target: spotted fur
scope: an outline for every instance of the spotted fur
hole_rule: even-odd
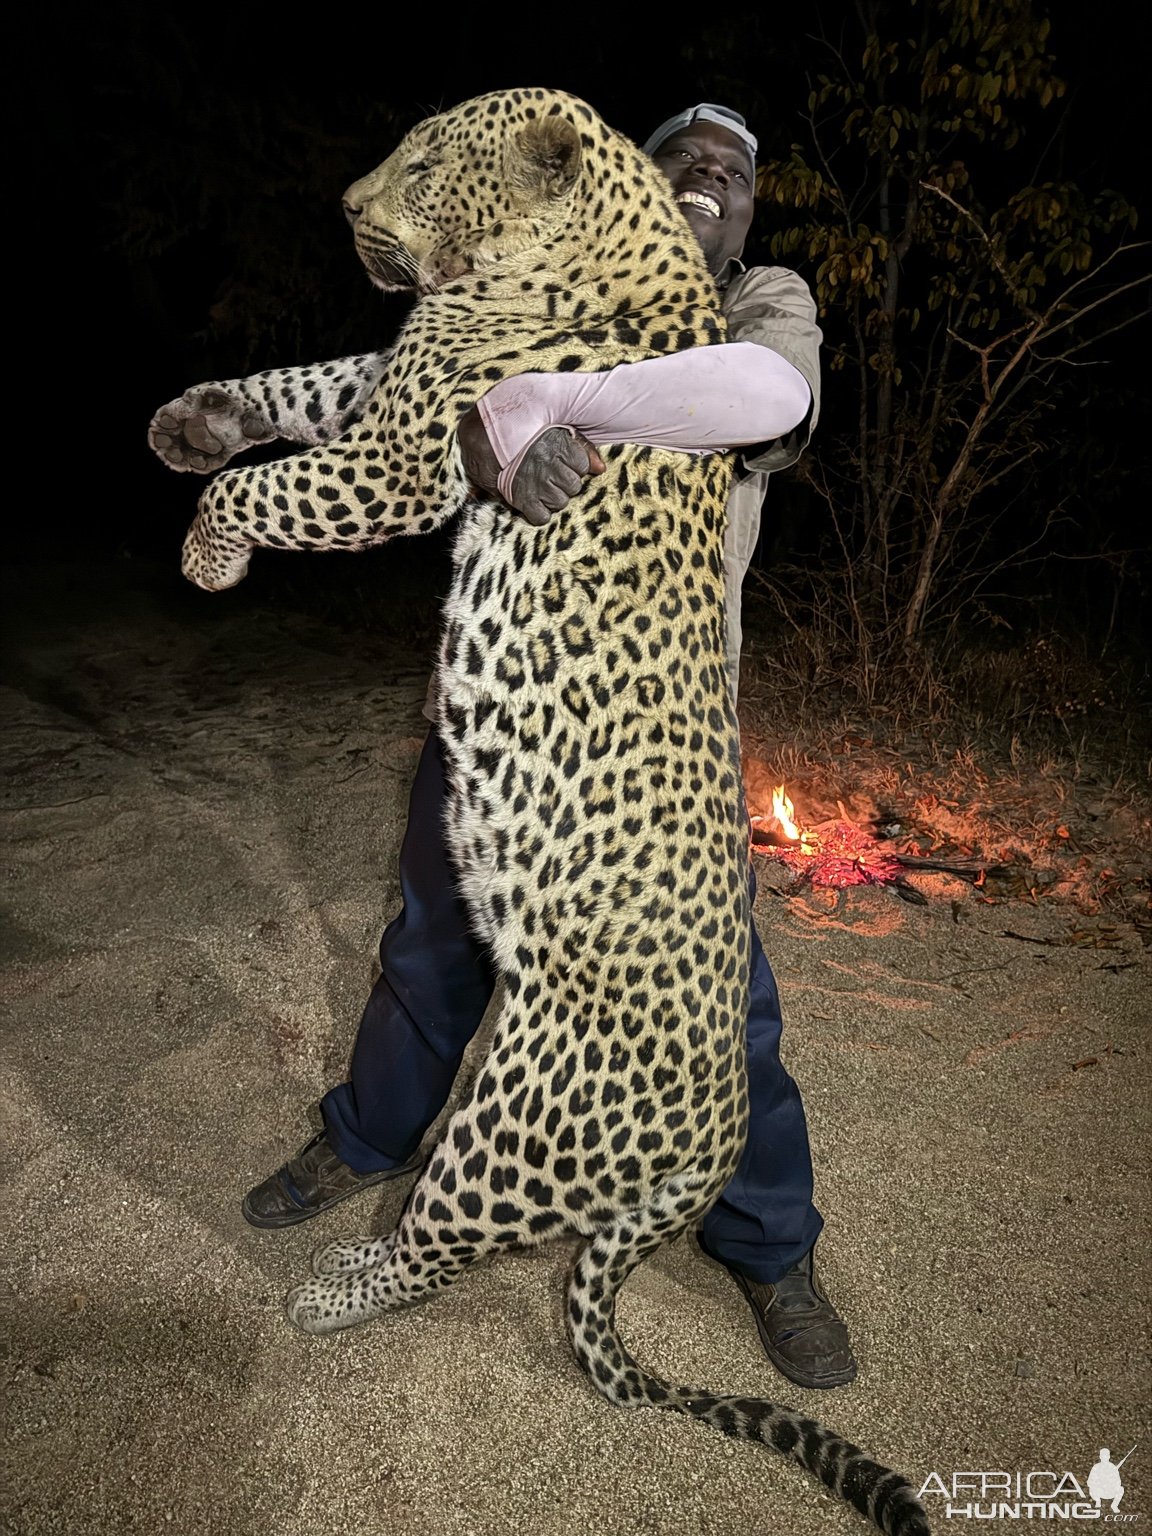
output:
[[[585,1237],[567,1302],[574,1352],[598,1389],[615,1403],[669,1408],[792,1455],[886,1531],[912,1536],[928,1529],[909,1484],[815,1422],[766,1402],[686,1389],[657,1379],[631,1359],[615,1330],[615,1295],[631,1269],[699,1219],[731,1177],[742,1149],[748,1113],[743,1043],[749,979],[748,834],[742,804],[738,734],[725,668],[722,539],[731,460],[624,445],[604,449],[607,470],[544,528],[530,527],[496,503],[471,507],[459,528],[440,659],[440,727],[449,771],[448,834],[473,920],[500,970],[504,1000],[493,1044],[468,1104],[453,1117],[394,1233],[376,1242],[335,1244],[315,1256],[315,1277],[289,1296],[290,1318],[310,1333],[343,1328],[444,1289],[481,1256],[569,1233]],[[362,419],[341,439],[292,459],[220,476],[206,492],[185,548],[185,572],[206,587],[227,586],[242,576],[252,546],[350,548],[435,528],[469,499],[453,431],[462,413],[498,378],[530,370],[594,370],[724,338],[715,287],[666,184],[649,160],[579,101],[556,92],[518,89],[479,98],[418,125],[383,165],[348,191],[358,253],[379,287],[413,287],[421,294]]]

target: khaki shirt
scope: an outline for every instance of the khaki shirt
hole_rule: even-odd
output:
[[[738,261],[730,262],[718,280],[730,341],[751,342],[769,347],[794,365],[808,382],[813,400],[805,420],[785,437],[742,451],[736,468],[729,499],[724,553],[728,667],[734,700],[737,695],[742,637],[741,610],[743,582],[759,537],[762,506],[770,474],[795,464],[808,442],[819,415],[820,391],[818,350],[823,337],[816,323],[816,307],[807,285],[796,272],[779,267],[744,269]],[[427,692],[423,713],[431,722],[436,720],[434,677]]]
[[[797,273],[785,268],[755,268],[746,271],[733,261],[721,276],[722,308],[728,324],[728,340],[766,345],[792,363],[806,379],[812,392],[812,403],[806,419],[784,438],[742,451],[730,491],[724,553],[728,665],[734,699],[737,695],[742,637],[741,608],[743,583],[759,537],[762,508],[770,473],[788,468],[800,457],[818,420],[820,400],[819,349],[823,337],[816,323],[816,307],[808,287]]]

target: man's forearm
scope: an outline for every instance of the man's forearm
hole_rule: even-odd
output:
[[[811,391],[801,372],[783,357],[761,344],[738,343],[702,348],[630,364],[599,374],[525,374],[501,382],[479,401],[479,411],[501,467],[500,492],[506,496],[525,453],[543,432],[558,425],[573,428],[593,443],[632,442],[692,452],[716,452],[782,437],[804,419],[811,404]]]

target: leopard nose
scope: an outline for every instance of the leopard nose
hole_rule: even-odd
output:
[[[353,227],[355,227],[356,221],[362,211],[362,207],[344,197],[342,204],[347,221]]]

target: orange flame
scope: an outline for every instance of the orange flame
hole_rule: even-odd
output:
[[[772,808],[773,815],[786,836],[793,841],[799,841],[801,837],[800,830],[794,819],[794,805],[781,784],[773,792]]]

